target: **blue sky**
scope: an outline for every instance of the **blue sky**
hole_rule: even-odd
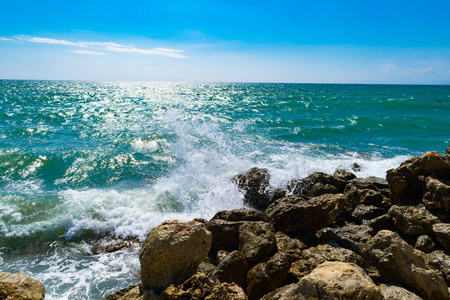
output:
[[[322,1],[253,0],[245,1],[226,0],[194,1],[102,1],[12,1],[0,0],[0,79],[134,80],[147,81],[195,81],[298,82],[450,84],[450,1],[405,1],[401,0],[379,1]]]

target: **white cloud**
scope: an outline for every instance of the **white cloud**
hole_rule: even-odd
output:
[[[71,52],[79,54],[96,55],[105,55],[105,53],[96,51],[84,50],[72,50]]]
[[[94,50],[109,51],[120,53],[133,53],[145,55],[156,55],[177,58],[187,58],[187,56],[181,54],[183,50],[164,48],[159,48],[145,49],[137,48],[132,45],[125,45],[112,42],[93,42],[79,41],[75,42],[59,39],[25,36],[17,36],[11,39],[7,38],[0,38],[0,40],[11,41],[20,41],[36,43],[50,44],[61,45],[79,48],[92,48],[93,50],[72,50],[71,52],[83,54],[102,55],[106,53]]]
[[[13,41],[13,39],[2,37],[0,37],[0,40],[7,41]]]
[[[391,73],[397,69],[395,65],[391,64],[389,64],[384,68],[383,72],[388,74]]]
[[[406,74],[429,74],[436,73],[436,72],[433,68],[429,67],[424,67],[426,68],[409,68],[406,70]]]

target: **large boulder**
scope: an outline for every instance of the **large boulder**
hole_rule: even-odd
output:
[[[368,243],[367,254],[378,270],[383,281],[387,282],[400,284],[415,292],[420,296],[426,300],[439,299],[448,299],[449,295],[448,288],[443,278],[437,274],[426,265],[425,260],[426,256],[420,251],[415,250],[408,244],[397,234],[391,231],[386,230],[382,230],[375,235]]]
[[[343,169],[336,169],[334,173],[333,172],[333,176],[337,178],[345,181],[349,181],[356,178],[356,176],[355,174],[350,172]]]
[[[448,223],[436,223],[438,224],[434,224],[432,228],[434,233],[435,233],[437,238],[439,242],[445,249],[450,250],[450,224]]]
[[[205,259],[210,249],[212,241],[212,235],[206,228],[204,224],[196,221],[185,222],[181,222],[177,220],[172,220],[164,222],[150,231],[145,240],[139,253],[139,258],[141,265],[141,279],[143,286],[147,289],[160,293],[167,287],[172,284],[177,284],[185,280],[194,274],[202,261]]]
[[[239,230],[239,250],[243,253],[247,260],[249,266],[252,267],[266,257],[268,258],[276,246],[276,242],[275,233],[271,224],[269,223],[259,221],[249,222],[244,222],[240,225]]]
[[[380,290],[362,268],[355,264],[343,262],[324,262],[309,274],[301,279],[300,283],[302,292],[314,299],[354,299],[381,300],[382,298]]]
[[[405,235],[417,235],[428,234],[432,233],[432,226],[435,224],[440,222],[440,219],[436,216],[430,213],[425,207],[421,206],[400,206],[394,205],[389,209],[388,213],[392,218],[396,227]]]
[[[365,225],[348,224],[342,227],[332,228],[325,228],[318,232],[319,238],[319,242],[324,243],[334,242],[343,247],[351,250],[358,254],[364,253],[367,243],[372,237],[373,231],[372,227]]]
[[[301,195],[288,196],[280,199],[273,203],[267,208],[266,212],[273,221],[275,229],[285,232],[305,232],[320,229],[332,223],[342,211],[347,202],[347,197],[342,194],[327,194],[309,199]]]
[[[242,252],[235,250],[223,258],[211,274],[221,282],[234,283],[245,289],[246,285],[247,276],[248,268],[248,264],[246,258]]]
[[[161,295],[157,300],[185,300],[189,299],[198,300],[221,300],[225,299],[234,300],[246,300],[248,299],[243,290],[235,284],[231,283],[219,283],[202,273],[197,273],[179,286],[170,285]]]
[[[441,179],[448,180],[450,179],[450,156],[441,154],[437,152],[430,151],[419,157],[414,157],[407,160],[401,164],[398,168],[389,170],[388,169],[386,178],[391,188],[391,198],[395,204],[408,203],[418,203],[422,200],[424,193],[423,182],[423,178],[430,176]]]
[[[270,195],[271,193],[269,185],[270,175],[267,169],[254,167],[248,170],[244,173],[235,175],[232,179],[233,182],[237,184],[239,188],[244,194],[244,204],[245,204],[260,210],[264,210],[270,203]]]
[[[347,185],[346,181],[342,179],[325,173],[319,172],[315,172],[310,175],[296,182],[292,192],[295,194],[307,194],[312,188],[316,183],[321,183],[322,187],[330,185],[334,186],[337,190],[338,193],[342,193]]]
[[[34,279],[30,276],[25,274],[19,273],[13,274],[2,272],[0,272],[0,299],[11,300],[40,300],[44,299],[45,295],[45,288],[42,283],[38,280]]]
[[[379,287],[382,295],[382,299],[385,300],[423,300],[415,294],[405,289],[400,286],[394,285],[388,284],[390,285],[382,284]]]
[[[287,254],[282,252],[278,252],[270,258],[268,262],[258,264],[249,270],[247,277],[247,293],[250,300],[255,300],[272,291],[281,286],[281,285],[288,275],[291,263],[291,257]]]
[[[423,202],[428,209],[441,209],[450,214],[450,185],[444,183],[439,180],[435,179],[429,176],[425,181],[425,193],[423,197]]]

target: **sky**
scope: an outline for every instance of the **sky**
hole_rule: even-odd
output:
[[[194,82],[289,82],[312,83],[437,84],[450,84],[450,1],[446,0],[388,0],[371,1],[351,0],[278,1],[254,0],[243,1],[227,0],[154,1],[150,0],[109,1],[0,0],[0,79],[98,80],[105,81],[171,81]]]

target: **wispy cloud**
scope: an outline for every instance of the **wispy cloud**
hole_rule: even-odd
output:
[[[396,70],[396,66],[392,64],[388,64],[384,69],[383,72],[388,74],[391,73]]]
[[[13,38],[8,38],[0,37],[0,40],[9,41],[14,41],[49,44],[68,46],[78,48],[90,48],[94,50],[72,50],[71,52],[83,54],[101,55],[106,54],[99,51],[107,51],[121,53],[133,53],[145,55],[156,55],[177,58],[187,58],[187,56],[181,54],[184,50],[180,50],[165,48],[158,48],[146,49],[138,48],[132,45],[125,45],[113,42],[96,42],[76,41],[76,42],[60,39],[26,36],[17,36]]]
[[[437,72],[432,68],[430,67],[425,67],[423,68],[409,68],[406,70],[406,74],[432,74]]]

